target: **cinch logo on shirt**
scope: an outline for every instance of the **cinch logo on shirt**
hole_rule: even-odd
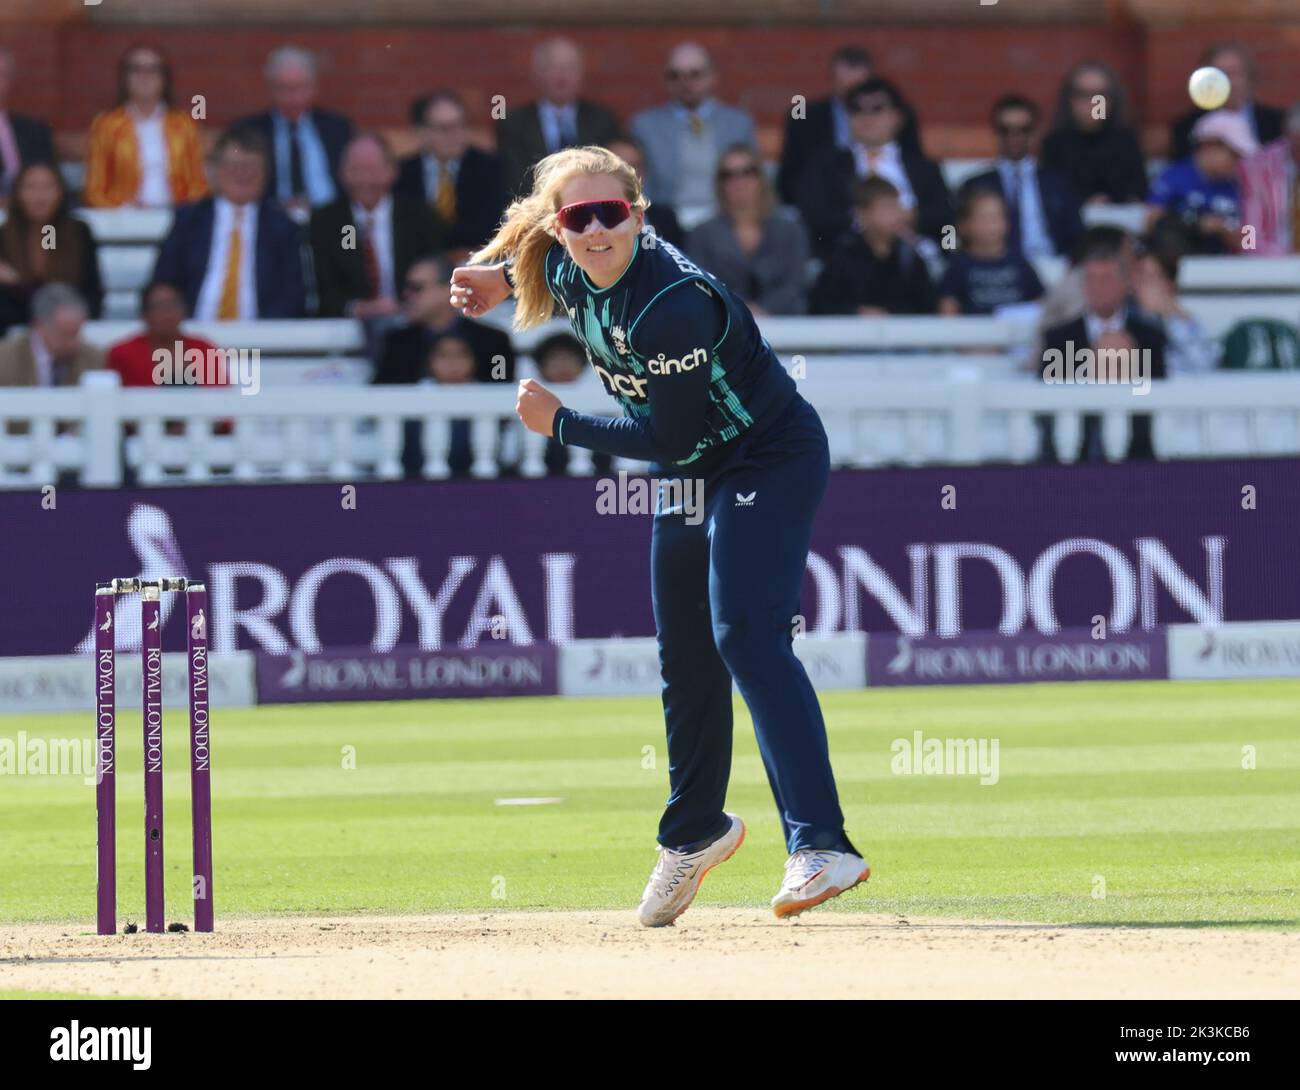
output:
[[[709,359],[709,355],[705,348],[698,348],[678,359],[666,359],[662,353],[655,359],[648,360],[648,369],[651,374],[660,375],[667,375],[692,370]]]
[[[643,401],[647,399],[645,388],[647,383],[646,379],[624,374],[612,374],[605,369],[593,363],[593,367],[604,383],[608,392],[614,395],[620,395]]]

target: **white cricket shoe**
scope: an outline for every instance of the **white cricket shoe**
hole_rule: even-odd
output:
[[[719,838],[704,848],[692,853],[682,853],[661,846],[659,859],[645,888],[638,911],[640,922],[647,927],[665,926],[673,923],[691,904],[704,878],[712,868],[730,858],[744,841],[745,829],[743,821],[735,814],[726,814],[731,822],[730,828]]]
[[[782,886],[771,902],[775,915],[780,918],[792,917],[846,891],[867,880],[870,875],[869,865],[862,857],[849,852],[803,849],[788,856]]]

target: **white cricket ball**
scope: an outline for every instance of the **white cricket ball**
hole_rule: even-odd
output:
[[[1223,71],[1215,67],[1204,67],[1196,70],[1190,77],[1188,87],[1189,95],[1196,106],[1208,111],[1216,110],[1223,106],[1229,98],[1231,87],[1229,78]]]

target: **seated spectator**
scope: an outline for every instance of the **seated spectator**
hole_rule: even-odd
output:
[[[1219,111],[1204,115],[1197,123],[1192,132],[1194,151],[1190,157],[1167,167],[1152,185],[1147,230],[1166,217],[1178,226],[1187,239],[1191,252],[1199,254],[1216,254],[1240,252],[1242,240],[1240,206],[1237,178],[1240,161],[1259,149],[1241,116]]]
[[[532,355],[539,378],[548,388],[555,384],[563,384],[581,380],[590,373],[586,353],[580,342],[570,334],[561,332],[545,338],[533,350]],[[547,439],[544,458],[548,475],[557,476],[566,475],[571,451],[552,436]],[[598,473],[609,472],[611,465],[611,456],[598,452],[593,454],[593,465]]]
[[[991,188],[975,187],[965,191],[958,209],[956,226],[962,246],[961,251],[952,256],[938,289],[940,313],[946,315],[992,315],[998,308],[1038,300],[1043,294],[1043,287],[1033,267],[1025,257],[1010,248],[1007,209],[1002,197]]]
[[[1137,255],[1136,239],[1121,228],[1108,225],[1099,225],[1085,229],[1071,256],[1070,269],[1042,296],[1038,330],[1040,339],[1047,329],[1079,317],[1084,313],[1085,307],[1082,282],[1082,259],[1085,254],[1094,255],[1101,253],[1114,254],[1121,263],[1126,277],[1133,277]]]
[[[1241,116],[1257,144],[1262,145],[1282,137],[1284,131],[1284,110],[1259,103],[1253,99],[1258,75],[1254,55],[1241,41],[1218,42],[1207,49],[1196,64],[1196,68],[1210,66],[1218,68],[1228,76],[1230,83],[1230,95],[1222,109]],[[1182,160],[1192,154],[1192,130],[1206,111],[1194,108],[1177,120],[1171,128],[1170,161]]]
[[[1243,252],[1264,255],[1300,254],[1300,101],[1287,111],[1285,135],[1261,148],[1242,162],[1239,177],[1242,222],[1254,229],[1250,246],[1243,240]]]
[[[815,150],[806,164],[798,188],[798,204],[817,256],[825,260],[851,228],[851,187],[854,180],[878,176],[891,183],[896,190],[910,230],[936,241],[953,219],[952,200],[938,164],[900,145],[899,136],[904,119],[899,91],[886,80],[874,78],[857,85],[847,96],[852,142],[847,150],[831,144]]]
[[[652,227],[656,236],[680,249],[684,249],[684,236],[675,213],[670,206],[659,204],[655,204],[645,210],[644,221]],[[619,136],[605,144],[607,149],[620,157],[632,167],[644,186],[644,172],[645,162],[644,153],[639,143],[629,137]]]
[[[1166,339],[1161,329],[1138,311],[1131,299],[1133,287],[1121,255],[1106,247],[1084,254],[1081,260],[1084,313],[1078,318],[1049,329],[1044,336],[1042,374],[1045,381],[1049,376],[1049,353],[1060,359],[1075,357],[1080,350],[1128,353],[1127,359],[1145,361],[1147,379],[1164,380]],[[1102,415],[1088,412],[1081,417],[1083,426],[1078,461],[1106,461],[1102,438]],[[1150,415],[1134,415],[1126,457],[1130,459],[1154,459]],[[1050,463],[1058,460],[1052,417],[1041,421],[1041,457]],[[1106,371],[1100,359],[1096,363],[1097,381],[1103,381]]]
[[[1134,269],[1134,302],[1142,314],[1160,327],[1166,338],[1166,370],[1170,376],[1203,374],[1215,369],[1216,347],[1199,322],[1179,302],[1177,288],[1179,264],[1186,250],[1181,236],[1166,233],[1163,237],[1159,234],[1148,241],[1145,253],[1137,259]]]
[[[159,386],[156,353],[165,353],[168,364],[176,356],[178,344],[182,364],[186,354],[193,350],[203,353],[205,361],[217,350],[212,343],[202,338],[182,332],[181,325],[187,316],[185,298],[178,286],[157,280],[141,291],[141,313],[145,329],[136,336],[113,345],[108,352],[107,367],[119,374],[123,386]],[[200,384],[206,384],[207,375],[206,368],[196,373]],[[169,384],[174,372],[169,370],[164,384]]]
[[[874,176],[853,183],[856,231],[843,239],[826,264],[812,292],[811,309],[814,314],[853,314],[876,317],[891,314],[932,314],[937,300],[926,265],[908,238],[907,219],[896,188],[884,178]]]
[[[993,106],[992,119],[998,151],[997,161],[993,169],[970,178],[961,189],[981,187],[997,191],[1006,203],[1011,232],[1010,243],[1012,249],[1030,259],[1069,254],[1082,231],[1079,200],[1064,176],[1040,163],[1035,157],[1035,146],[1040,117],[1037,104],[1021,95],[1006,95]]]
[[[422,199],[390,192],[397,175],[397,163],[384,137],[371,132],[358,134],[347,146],[339,172],[344,195],[312,214],[309,232],[319,298],[319,317],[349,316],[365,320],[393,316],[401,312],[398,293],[414,260],[437,249],[441,233],[430,208]]]
[[[509,336],[501,330],[466,317],[450,303],[448,287],[452,268],[443,258],[425,257],[412,264],[403,285],[403,312],[408,324],[388,332],[384,338],[373,379],[375,384],[406,384],[418,382],[425,374],[430,351],[441,337],[455,335],[469,344],[474,355],[476,381],[513,383],[515,379],[515,354]]]
[[[476,364],[474,352],[467,340],[452,332],[433,342],[424,361],[420,383],[453,386],[476,383]],[[473,460],[470,419],[455,418],[450,421],[447,459],[451,477],[464,477],[469,475]],[[424,422],[419,420],[409,420],[404,423],[404,443],[401,457],[406,478],[422,478],[426,455],[424,444]]]
[[[16,180],[7,219],[0,229],[0,332],[27,321],[32,295],[43,285],[56,282],[73,286],[79,293],[91,317],[100,317],[103,295],[96,240],[85,222],[71,215],[62,176],[52,164],[36,162],[22,168]]]
[[[344,148],[352,138],[353,126],[348,117],[317,107],[318,67],[314,56],[306,50],[291,46],[276,49],[268,58],[265,73],[272,109],[237,121],[233,128],[250,126],[259,132],[268,150],[267,172],[268,194],[296,217],[304,219],[310,209],[321,207],[335,200],[339,192],[338,171]]]
[[[159,50],[146,46],[135,46],[124,54],[118,65],[118,106],[96,117],[90,129],[84,196],[85,204],[97,207],[167,207],[196,200],[208,194],[198,130],[188,110],[173,107],[171,66]]]
[[[54,386],[77,385],[85,373],[104,367],[103,353],[82,340],[82,331],[88,315],[86,304],[74,288],[53,282],[40,288],[32,297],[30,329],[0,342],[0,386]]]
[[[558,37],[542,41],[533,52],[531,72],[538,99],[517,108],[512,107],[498,123],[496,129],[497,150],[502,159],[505,182],[510,193],[516,195],[531,188],[531,172],[536,163],[549,154],[568,146],[594,144],[603,146],[619,132],[619,126],[616,116],[605,107],[581,97],[584,78],[583,54],[578,45],[568,38]]]
[[[719,163],[716,187],[720,214],[696,227],[688,236],[686,249],[696,261],[744,299],[755,315],[803,314],[807,312],[807,292],[804,274],[810,258],[809,237],[797,213],[777,206],[774,188],[765,175],[758,153],[746,145],[730,148]]]
[[[23,167],[35,163],[55,163],[51,128],[46,122],[9,111],[8,102],[16,70],[15,56],[10,49],[0,46],[0,207],[4,206]]]
[[[434,215],[439,237],[438,249],[448,249],[451,261],[460,263],[489,240],[507,204],[501,158],[469,144],[466,108],[455,91],[441,90],[417,100],[411,108],[411,121],[419,135],[420,151],[400,161],[395,193],[426,203]]]
[[[755,122],[747,112],[725,104],[713,96],[716,78],[712,57],[703,46],[689,41],[675,46],[670,53],[664,75],[671,102],[637,113],[630,125],[631,133],[644,148],[646,163],[646,192],[651,201],[672,207],[683,229],[688,231],[716,213],[715,174],[722,151],[738,144],[755,146]]]
[[[299,229],[273,201],[265,198],[267,146],[256,129],[230,129],[219,138],[211,158],[215,195],[177,209],[171,229],[162,244],[151,279],[173,283],[183,291],[190,312],[200,321],[299,318],[305,313],[305,293]]]
[[[846,97],[852,89],[875,74],[869,54],[860,47],[844,46],[834,52],[830,64],[831,95],[806,103],[802,116],[796,116],[793,109],[786,121],[776,188],[783,203],[796,205],[802,169],[815,150],[832,145],[849,150],[852,141]],[[898,135],[899,148],[920,154],[919,127],[914,109],[904,101],[901,106],[904,120]]]
[[[1084,204],[1140,202],[1146,199],[1148,188],[1145,165],[1137,133],[1129,118],[1127,97],[1112,68],[1096,62],[1087,62],[1074,67],[1061,84],[1053,129],[1044,140],[1041,157],[1043,164],[1065,177]]]

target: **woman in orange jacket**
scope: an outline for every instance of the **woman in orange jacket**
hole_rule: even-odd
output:
[[[98,207],[164,207],[196,200],[208,193],[197,126],[187,110],[172,107],[172,81],[170,65],[161,52],[150,46],[133,46],[122,56],[118,70],[118,107],[97,116],[91,127],[84,197],[86,205]]]

